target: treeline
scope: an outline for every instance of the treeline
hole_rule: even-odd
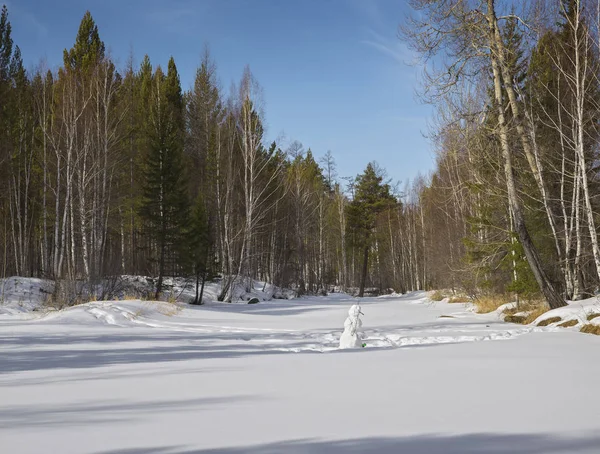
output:
[[[345,188],[338,178],[331,152],[320,162],[297,141],[283,150],[278,143],[265,144],[261,89],[248,67],[237,85],[226,94],[220,88],[215,64],[206,49],[189,92],[182,89],[174,58],[170,58],[166,70],[153,64],[147,55],[137,67],[131,58],[127,67],[118,70],[105,48],[91,14],[84,15],[73,47],[64,51],[63,65],[56,71],[41,68],[32,72],[25,71],[19,49],[12,41],[7,8],[2,9],[0,24],[0,270],[3,275],[35,276],[93,285],[114,275],[141,274],[157,277],[156,297],[161,294],[164,276],[194,276],[197,282],[220,274],[223,278],[221,300],[232,301],[237,286],[251,287],[254,279],[296,289],[299,294],[325,292],[335,286],[362,294],[367,289],[403,291],[426,287],[429,272],[423,259],[426,225],[424,208],[417,203],[421,194],[402,196],[395,194],[384,172],[372,163]]]
[[[514,292],[527,298],[542,295],[551,307],[559,307],[568,299],[580,299],[597,293],[600,283],[600,251],[598,236],[600,199],[599,158],[600,68],[599,3],[595,1],[569,0],[518,2],[443,0],[433,1],[411,0],[412,7],[419,13],[402,26],[402,34],[419,54],[437,68],[424,74],[423,95],[438,108],[434,131],[438,165],[426,187],[419,191],[419,207],[425,214],[425,236],[430,239],[425,254],[429,264],[430,286],[466,289],[469,293],[494,292]]]

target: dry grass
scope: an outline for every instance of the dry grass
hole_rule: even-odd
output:
[[[89,302],[89,300],[80,298],[74,298],[68,301],[64,299],[55,297],[54,295],[49,295],[43,302],[41,306],[43,310],[47,309],[52,310],[62,310],[71,307],[80,305],[85,304]]]
[[[161,301],[145,301],[142,307],[135,311],[134,317],[146,316],[154,311],[158,312],[162,315],[170,317],[177,315],[183,309],[180,305],[176,304],[169,303]]]
[[[464,295],[456,295],[451,297],[450,297],[448,302],[451,303],[467,303],[471,302],[471,300],[468,296]]]
[[[127,301],[134,300],[138,300],[141,298],[138,296],[130,294],[127,294],[123,296],[122,300],[129,300]]]
[[[177,301],[177,297],[174,293],[170,293],[167,299],[167,302],[171,304],[175,304]]]
[[[171,317],[177,314],[177,313],[182,309],[177,306],[175,306],[171,307],[161,308],[159,311],[161,314],[166,316]]]
[[[514,323],[525,324],[529,324],[536,320],[540,316],[549,310],[546,304],[541,301],[532,301],[522,304],[518,307],[511,308],[504,311],[505,317],[505,321]],[[562,320],[558,317],[554,317],[559,319],[549,323],[553,323]],[[538,326],[547,326],[541,324]],[[539,323],[545,323],[545,321]]]
[[[446,315],[443,315],[439,316],[439,318],[456,318],[453,316]]]
[[[181,311],[182,307],[175,303],[174,299],[173,301],[169,301],[166,305],[165,303],[159,305],[158,308],[159,312],[163,315],[168,316],[170,317],[175,315]]]
[[[540,316],[549,311],[549,309],[545,303],[542,303],[538,302],[531,311],[528,312],[528,315],[525,323],[528,324],[532,323],[534,321]],[[560,320],[556,320],[558,321],[562,320],[558,317],[551,317],[550,320],[554,318],[558,318]]]
[[[477,309],[477,313],[489,313],[497,310],[501,306],[510,302],[510,297],[507,295],[487,295],[476,298],[474,302]]]
[[[593,320],[595,318],[600,317],[600,313],[590,313],[589,315],[588,313],[587,320],[589,321]]]
[[[435,291],[429,295],[429,298],[433,301],[441,301],[445,298],[442,292],[438,290]]]
[[[507,322],[512,323],[521,324],[525,324],[525,319],[526,321],[527,317],[522,315],[507,315],[504,320]]]
[[[580,331],[583,333],[593,334],[596,335],[600,335],[600,325],[589,324],[585,324],[581,329]]]
[[[578,324],[578,321],[574,319],[572,319],[557,325],[560,327],[566,328],[574,326]]]
[[[562,318],[560,317],[551,317],[540,321],[537,325],[537,326],[544,327],[549,325],[555,323],[562,321]]]

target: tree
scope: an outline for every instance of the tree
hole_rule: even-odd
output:
[[[208,48],[206,48],[199,68],[197,69],[193,87],[190,92],[186,94],[186,107],[187,135],[186,146],[198,178],[193,181],[193,192],[203,192],[207,195],[214,193],[216,160],[216,141],[218,133],[218,128],[223,119],[223,109],[220,92],[216,78],[216,67],[211,58]],[[214,198],[208,198],[204,200],[207,205],[214,209]]]
[[[147,234],[154,240],[158,257],[158,277],[155,296],[158,299],[162,290],[163,281],[168,259],[173,272],[176,268],[176,260],[182,256],[181,250],[189,220],[189,206],[187,190],[187,183],[184,172],[183,147],[183,102],[178,74],[173,57],[169,61],[167,76],[158,66],[153,78],[150,99],[150,110],[146,133],[149,140],[148,156],[144,164],[144,181],[141,214],[147,222]]]
[[[203,224],[198,233],[205,239],[197,246],[202,254],[201,264],[197,262],[196,271],[196,277],[198,282],[199,271],[203,272],[202,289],[203,291],[207,263],[212,260],[206,254],[215,252],[213,246],[216,238],[220,238],[217,231],[221,226],[220,207],[221,201],[219,197],[220,188],[218,179],[221,164],[219,160],[220,142],[220,128],[223,121],[224,113],[216,72],[216,66],[211,58],[208,47],[206,46],[199,69],[197,69],[193,87],[186,95],[186,154],[193,169],[194,178],[190,180],[190,195],[196,199],[194,222]],[[199,203],[205,204],[202,208],[196,205]],[[201,215],[205,217],[201,220],[197,217]],[[204,233],[204,228],[211,229]]]
[[[248,292],[252,286],[252,280],[256,277],[258,269],[253,248],[257,231],[262,225],[274,202],[270,196],[273,192],[273,183],[280,177],[282,170],[279,165],[271,166],[278,163],[276,150],[267,151],[262,143],[264,132],[262,106],[262,90],[247,66],[240,81],[238,104],[236,108],[237,133],[238,147],[241,159],[241,167],[240,171],[244,220],[242,230],[242,244],[239,255],[238,267],[236,275],[244,279],[244,286]]]
[[[422,14],[417,18],[413,18],[404,33],[416,50],[427,58],[441,53],[444,57],[444,70],[431,75],[426,90],[435,98],[450,92],[457,86],[457,81],[469,78],[483,69],[489,74],[491,70],[497,119],[497,132],[503,158],[508,200],[513,216],[514,225],[528,262],[550,307],[557,308],[566,304],[544,269],[537,249],[533,242],[525,221],[522,204],[518,195],[514,164],[515,158],[515,147],[509,139],[506,115],[507,106],[515,122],[517,136],[531,166],[535,165],[529,139],[524,128],[521,105],[514,87],[514,67],[511,63],[501,31],[494,0],[479,0],[472,2],[461,0],[411,0],[411,6]]]
[[[366,168],[363,174],[357,176],[356,181],[354,198],[348,206],[348,226],[354,232],[357,239],[356,246],[361,249],[363,254],[362,269],[360,277],[360,286],[358,296],[363,297],[368,268],[369,252],[372,246],[372,239],[378,215],[396,202],[395,198],[391,195],[389,184],[383,182],[383,176],[377,173],[373,163],[369,163]]]
[[[7,183],[10,178],[8,162],[12,152],[11,146],[10,125],[10,119],[13,103],[11,102],[12,92],[12,75],[13,41],[11,35],[12,29],[11,24],[8,18],[8,10],[5,4],[1,9],[0,16],[0,208],[4,213],[8,212],[9,204]],[[9,238],[8,229],[3,229],[2,247],[3,251],[3,272],[6,272],[9,255]]]
[[[209,269],[210,252],[211,244],[209,224],[204,201],[201,193],[196,199],[193,208],[190,221],[189,231],[187,236],[189,259],[191,263],[195,278],[195,297],[193,304],[201,305],[205,283]],[[200,276],[202,280],[200,285]]]

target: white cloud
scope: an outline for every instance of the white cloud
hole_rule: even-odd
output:
[[[368,32],[371,38],[361,41],[362,43],[370,46],[399,63],[406,65],[410,65],[414,63],[415,57],[411,51],[395,36],[391,37],[386,37],[377,32],[369,27]]]

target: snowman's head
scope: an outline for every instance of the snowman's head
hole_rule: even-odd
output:
[[[361,306],[357,304],[356,304],[352,306],[351,307],[348,313],[350,317],[354,318],[358,318],[360,313],[360,315],[364,315],[361,311]]]

